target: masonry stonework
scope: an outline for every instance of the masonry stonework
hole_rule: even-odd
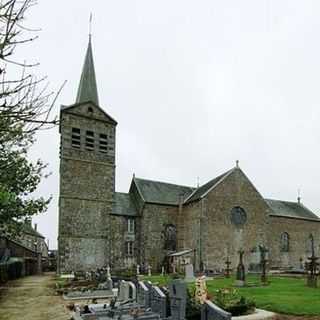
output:
[[[260,259],[258,247],[262,245],[268,249],[269,266],[276,268],[300,268],[311,253],[310,236],[313,240],[315,252],[319,255],[320,237],[320,218],[301,203],[267,199],[263,198],[238,165],[203,185],[197,188],[133,177],[128,193],[115,192],[115,179],[116,121],[99,106],[91,44],[90,40],[88,47],[77,96],[76,103],[70,106],[62,106],[60,116],[60,132],[61,136],[60,161],[59,234],[58,244],[60,273],[82,270],[90,270],[109,265],[114,269],[125,269],[150,265],[153,270],[159,270],[172,256],[187,251],[196,270],[220,270],[225,268],[225,259],[230,258],[233,269],[237,266],[240,248],[244,250],[244,261],[246,268],[254,270],[259,266]],[[283,238],[287,241],[287,246],[283,250]]]

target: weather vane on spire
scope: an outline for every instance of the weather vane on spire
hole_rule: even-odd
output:
[[[89,24],[89,38],[91,38],[92,34],[92,12],[90,13]]]

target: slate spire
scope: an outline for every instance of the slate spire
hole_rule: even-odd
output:
[[[76,99],[76,103],[91,101],[97,105],[99,105],[98,93],[97,88],[93,57],[91,39],[91,35],[89,35],[89,41],[84,63],[81,76],[79,85]]]

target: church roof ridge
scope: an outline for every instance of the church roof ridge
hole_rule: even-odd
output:
[[[94,64],[93,55],[92,51],[91,36],[89,36],[89,40],[87,49],[83,66],[80,80],[75,103],[79,103],[87,101],[91,101],[97,105],[99,105],[98,93],[96,79]]]
[[[185,204],[198,200],[202,198],[212,190],[230,174],[236,170],[240,170],[240,168],[238,167],[233,167],[233,168],[208,181],[208,182],[204,184],[198,188],[191,194],[185,199]]]
[[[196,188],[191,186],[185,185],[174,183],[161,181],[157,180],[149,179],[144,178],[134,177],[135,180],[139,180],[151,182],[157,183],[170,185],[174,186],[187,188],[196,189]]]

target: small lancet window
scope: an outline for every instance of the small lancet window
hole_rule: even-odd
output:
[[[72,128],[71,142],[71,146],[74,148],[80,149],[81,143],[81,138],[80,129],[78,128]]]
[[[87,111],[88,109],[88,113],[92,114],[93,112],[93,108],[92,107],[88,107]]]
[[[129,256],[133,256],[134,252],[134,246],[132,241],[128,241],[127,243],[126,241],[126,255]]]
[[[289,252],[289,234],[286,232],[285,232],[281,234],[280,245],[281,252]]]
[[[135,231],[135,220],[131,218],[128,218],[127,221],[127,232],[130,233],[134,233]]]
[[[86,143],[85,145],[87,150],[92,151],[94,150],[94,132],[90,131],[86,131]]]

